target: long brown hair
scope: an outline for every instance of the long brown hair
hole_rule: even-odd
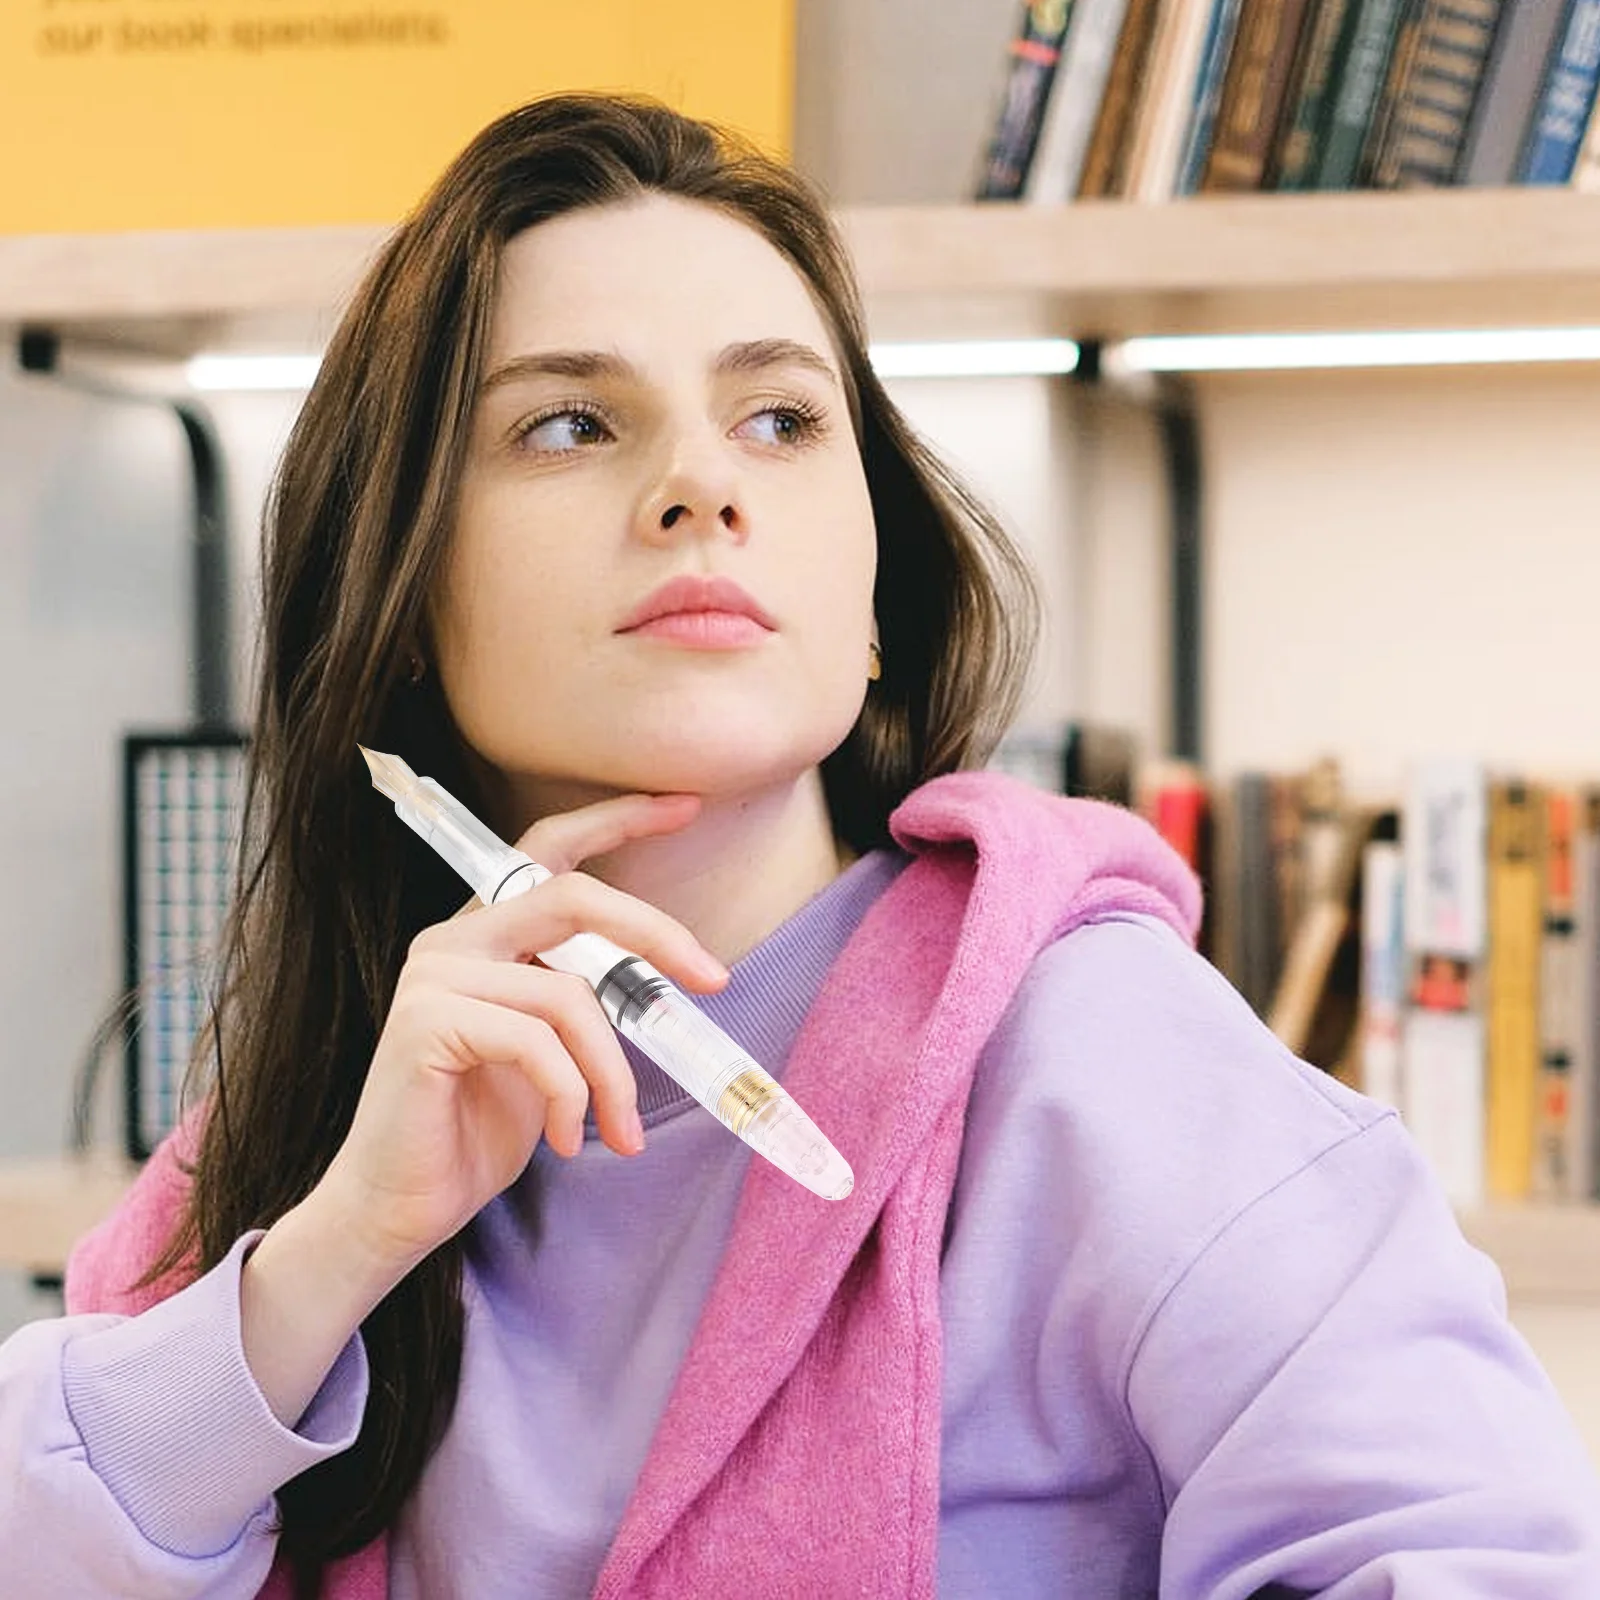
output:
[[[1035,595],[1023,563],[996,523],[914,436],[873,376],[852,272],[821,202],[797,175],[720,132],[648,101],[559,95],[509,113],[477,136],[385,246],[341,321],[286,447],[266,514],[262,656],[239,891],[226,947],[214,1071],[196,1075],[195,1092],[209,1095],[185,1223],[161,1269],[209,1270],[247,1229],[268,1226],[315,1187],[347,1133],[410,938],[457,908],[464,894],[447,869],[380,814],[356,742],[396,751],[471,804],[482,804],[434,673],[418,687],[407,682],[406,661],[424,637],[426,602],[450,535],[504,244],[525,229],[562,213],[660,192],[713,206],[760,232],[803,276],[827,320],[845,373],[880,542],[875,598],[884,667],[855,729],[822,769],[836,834],[858,851],[886,842],[889,811],[924,779],[984,760],[1015,706],[1035,628]],[[315,1594],[326,1561],[365,1544],[394,1522],[453,1412],[462,1349],[461,1239],[438,1248],[370,1314],[363,1329],[373,1379],[358,1442],[282,1490],[283,1543],[304,1594]]]

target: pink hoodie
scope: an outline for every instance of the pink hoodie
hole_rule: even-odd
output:
[[[1073,928],[1107,914],[1154,914],[1192,941],[1199,917],[1199,888],[1189,871],[1144,823],[1118,808],[1049,796],[991,773],[962,773],[933,781],[910,796],[891,818],[895,839],[916,858],[875,904],[829,974],[784,1071],[784,1084],[842,1146],[858,1180],[847,1202],[821,1203],[763,1162],[751,1163],[732,1236],[669,1403],[595,1589],[596,1600],[708,1600],[824,1594],[933,1599],[939,1513],[941,1332],[938,1294],[941,1242],[961,1145],[964,1112],[978,1055],[1038,951]],[[123,1290],[168,1238],[184,1200],[183,1152],[175,1139],[158,1151],[122,1209],[78,1249],[68,1278],[71,1310],[139,1311],[179,1285],[173,1281],[136,1294]],[[329,1600],[383,1600],[388,1586],[385,1539],[331,1566],[322,1591]],[[268,1600],[291,1600],[281,1562],[261,1594]]]

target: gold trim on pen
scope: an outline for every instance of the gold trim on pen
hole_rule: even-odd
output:
[[[778,1093],[778,1085],[762,1067],[753,1065],[728,1083],[718,1098],[717,1114],[734,1133],[740,1135],[759,1111],[775,1099]]]

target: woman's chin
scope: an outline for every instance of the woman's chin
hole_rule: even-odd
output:
[[[629,748],[617,765],[626,776],[620,786],[659,792],[695,793],[712,802],[765,791],[793,782],[818,765],[839,740],[778,738],[770,728],[705,730],[646,740]]]

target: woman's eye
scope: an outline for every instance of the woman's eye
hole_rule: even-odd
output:
[[[818,425],[817,417],[793,407],[772,407],[755,414],[741,425],[740,432],[763,443],[778,445],[793,445],[803,443],[814,433]]]
[[[591,412],[570,409],[538,419],[520,429],[517,438],[520,445],[538,452],[549,453],[571,452],[600,442],[609,435],[601,419]]]

